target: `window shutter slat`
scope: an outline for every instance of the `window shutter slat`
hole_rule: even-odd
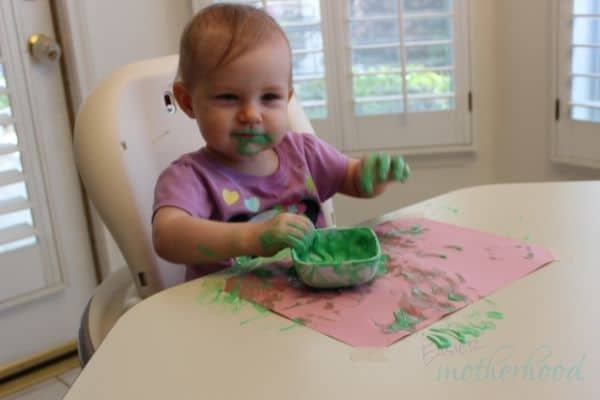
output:
[[[36,236],[37,233],[33,227],[27,224],[20,224],[10,227],[11,228],[0,229],[0,245],[2,245],[24,239],[29,237]]]

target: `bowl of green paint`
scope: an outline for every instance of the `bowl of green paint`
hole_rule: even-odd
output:
[[[376,276],[379,270],[384,268],[385,258],[381,253],[380,245],[377,237],[372,229],[368,227],[353,227],[351,228],[328,228],[316,229],[309,246],[305,249],[292,249],[291,253],[294,266],[298,276],[306,285],[317,288],[336,288],[356,286],[370,281]]]

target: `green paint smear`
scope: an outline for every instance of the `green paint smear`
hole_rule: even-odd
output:
[[[392,156],[386,153],[379,153],[375,154],[370,154],[365,161],[361,163],[360,180],[360,187],[362,192],[369,195],[373,193],[374,185],[379,182],[385,182],[389,180],[388,176],[391,170],[394,181],[395,180],[403,182],[410,176],[411,172],[409,167],[401,156]]]
[[[460,294],[452,293],[452,292],[448,294],[448,300],[453,301],[463,301],[465,300],[465,296]]]
[[[416,329],[413,327],[423,319],[412,315],[403,310],[398,311],[394,312],[395,321],[387,327],[387,332],[395,332],[401,330],[405,330],[413,332]]]
[[[230,134],[231,137],[238,142],[237,150],[239,155],[248,156],[257,154],[269,146],[273,143],[272,136],[265,132],[255,131],[251,129],[245,129],[243,130],[235,131]]]
[[[504,317],[503,313],[496,311],[488,311],[486,315],[490,318],[498,320],[502,320]]]
[[[302,326],[303,326],[308,322],[302,318],[296,318],[292,320],[292,324],[286,327],[280,329],[280,331],[288,331],[295,328]]]
[[[438,349],[445,349],[449,348],[452,344],[450,340],[443,336],[432,334],[434,335],[428,335],[425,337],[435,344]]]
[[[417,235],[423,234],[426,231],[419,225],[414,225],[409,228],[401,230],[400,230],[396,233],[400,234]]]
[[[216,258],[218,257],[216,252],[215,252],[211,249],[203,245],[197,245],[197,250],[204,255],[212,258]]]

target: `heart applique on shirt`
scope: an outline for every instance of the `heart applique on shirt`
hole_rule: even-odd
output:
[[[258,198],[256,197],[250,197],[244,200],[244,204],[247,210],[254,212],[258,211],[260,207],[260,202]]]
[[[223,189],[222,194],[224,200],[226,204],[230,206],[236,203],[239,199],[239,193],[236,191],[232,191],[225,189]]]

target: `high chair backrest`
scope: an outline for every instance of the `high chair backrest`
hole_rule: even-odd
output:
[[[172,161],[181,155],[199,148],[204,144],[195,122],[178,109],[171,90],[177,67],[178,56],[174,55],[135,63],[123,66],[101,82],[84,102],[77,116],[74,134],[75,155],[78,168],[88,195],[117,244],[127,262],[140,296],[144,297],[184,281],[184,266],[172,264],[155,255],[151,238],[151,218],[155,182],[161,171]],[[292,99],[289,108],[290,127],[293,131],[315,133],[309,120],[296,100]],[[328,225],[333,223],[333,205],[329,200],[322,205]]]

